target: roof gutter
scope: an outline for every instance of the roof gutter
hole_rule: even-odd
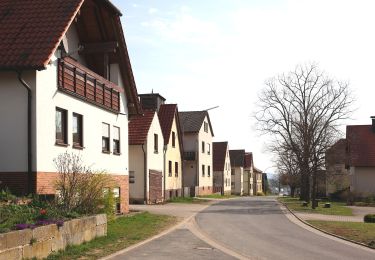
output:
[[[27,154],[28,152],[27,161],[28,161],[27,165],[27,192],[30,193],[34,192],[33,191],[32,176],[32,134],[31,136],[32,130],[31,122],[32,112],[31,113],[32,106],[31,108],[32,102],[32,92],[31,88],[25,81],[22,77],[22,72],[24,71],[15,71],[17,72],[18,80],[27,91],[28,95],[27,104]]]

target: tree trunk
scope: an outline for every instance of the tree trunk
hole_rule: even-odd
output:
[[[310,185],[309,174],[305,173],[301,175],[301,194],[300,199],[309,203],[310,201]]]
[[[315,209],[318,205],[317,206],[316,195],[317,180],[317,174],[316,170],[313,171],[312,182],[312,209]]]
[[[293,184],[292,186],[290,186],[291,193],[291,197],[294,198],[295,196],[295,192],[296,188]]]

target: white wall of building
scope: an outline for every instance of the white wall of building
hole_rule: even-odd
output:
[[[164,141],[162,132],[160,124],[158,118],[156,111],[149,130],[149,131],[147,135],[147,174],[149,174],[149,171],[152,170],[160,172],[163,174],[164,160],[164,156],[163,151]],[[158,134],[158,152],[154,152],[154,134]],[[149,191],[149,181],[147,181],[147,191]],[[163,178],[163,182],[164,184],[164,180]]]
[[[375,194],[375,167],[350,167],[350,180],[351,182],[350,186],[350,190],[356,192],[361,193],[365,195]]]
[[[198,137],[198,142],[199,170],[199,186],[202,187],[208,187],[206,186],[212,187],[213,185],[213,173],[212,140],[213,138],[210,127],[208,127],[208,132],[204,132],[204,123],[202,123],[201,129],[200,129]],[[202,176],[202,165],[204,165],[205,169],[205,174],[206,175]],[[205,150],[206,151],[202,152],[202,142],[206,143],[205,144]],[[208,119],[206,116],[203,122],[208,123]],[[208,168],[209,166],[211,172],[210,177],[208,174]],[[210,147],[210,151],[208,151],[208,146]]]
[[[36,109],[37,117],[36,121],[37,141],[37,172],[57,172],[52,160],[60,154],[66,152],[80,154],[85,165],[89,166],[94,170],[103,170],[112,174],[128,174],[128,132],[127,101],[123,92],[120,96],[120,114],[113,113],[99,107],[76,98],[57,90],[57,59],[56,54],[52,59],[51,65],[45,70],[37,72],[37,85],[36,96],[37,102]],[[68,147],[55,146],[55,115],[56,107],[64,109],[68,111]],[[73,112],[83,115],[83,150],[79,150],[72,148],[72,116]],[[106,123],[110,125],[110,154],[102,153],[102,123]],[[120,127],[120,143],[121,155],[114,155],[112,138],[113,136],[113,127]],[[121,80],[117,78],[119,86],[123,87]]]
[[[243,178],[244,172],[243,167],[234,167],[233,166],[232,171],[233,169],[235,174],[231,176],[232,178],[232,183],[234,183],[234,187],[232,187],[232,193],[242,195],[243,193]]]
[[[0,172],[26,172],[28,169],[27,130],[28,128],[27,121],[28,106],[27,108],[28,93],[24,86],[19,82],[17,72],[1,72],[0,75],[0,155]],[[36,75],[35,71],[30,71],[22,73],[22,77],[31,88],[33,93],[32,109],[33,118],[35,118],[35,97]],[[33,152],[33,158],[35,161],[35,143],[32,148]],[[32,134],[35,135],[35,127],[34,123],[32,127],[33,129]],[[33,163],[34,169],[35,171],[35,163]]]
[[[226,193],[231,192],[231,168],[229,152],[228,148],[227,148],[225,160],[224,170],[223,174],[224,180],[224,192]]]
[[[144,153],[142,149],[142,145],[130,145],[129,148],[129,170],[130,172],[134,172],[134,183],[129,183],[129,190],[130,198],[133,199],[140,200],[144,200]],[[143,149],[147,149],[145,145]]]

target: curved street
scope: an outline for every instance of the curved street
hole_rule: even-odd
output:
[[[173,231],[149,242],[108,259],[235,259],[341,259],[375,259],[375,250],[370,249],[326,235],[304,225],[280,207],[275,199],[264,197],[243,197],[219,202],[205,208]]]

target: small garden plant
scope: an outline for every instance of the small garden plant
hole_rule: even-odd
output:
[[[115,199],[112,191],[113,183],[109,176],[103,172],[94,172],[83,165],[83,161],[79,155],[65,153],[60,155],[54,160],[59,176],[55,184],[55,187],[59,194],[53,199],[46,199],[48,197],[38,196],[23,198],[19,198],[11,193],[9,189],[0,190],[0,233],[8,232],[12,230],[19,230],[52,224],[63,227],[64,221],[82,216],[102,213],[106,213],[109,220],[113,219],[115,212]]]

